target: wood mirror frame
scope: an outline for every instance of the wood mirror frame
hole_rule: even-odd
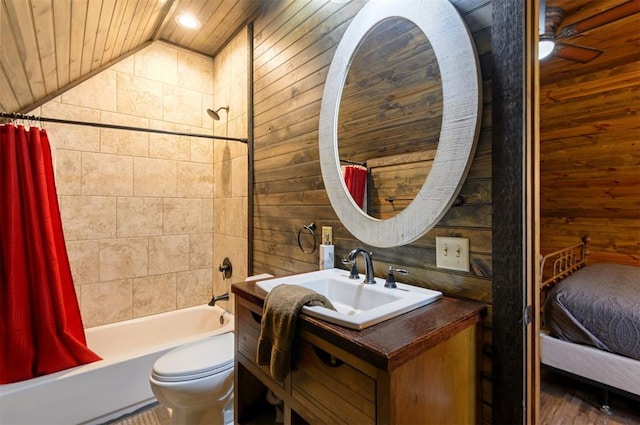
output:
[[[406,0],[395,2],[380,0],[370,0],[358,13],[349,25],[337,47],[327,75],[321,105],[319,125],[319,151],[321,170],[326,190],[333,209],[347,230],[364,243],[378,247],[391,247],[409,244],[424,235],[438,223],[453,203],[461,188],[472,162],[479,133],[481,112],[481,78],[477,55],[472,38],[462,18],[448,0]],[[443,105],[442,124],[437,152],[427,179],[414,200],[396,216],[382,220],[370,216],[360,209],[350,196],[342,177],[339,159],[337,131],[340,101],[349,66],[360,42],[376,24],[391,17],[401,17],[411,21],[423,31],[435,51],[442,79]]]

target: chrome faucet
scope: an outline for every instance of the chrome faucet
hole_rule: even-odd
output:
[[[362,248],[354,248],[347,256],[347,260],[350,261],[355,262],[356,258],[358,254],[362,254],[365,262],[365,279],[364,283],[369,284],[376,284],[373,269],[372,253],[369,252]]]

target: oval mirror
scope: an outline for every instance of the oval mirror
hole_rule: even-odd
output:
[[[436,151],[440,133],[442,116],[442,89],[439,69],[434,52],[425,34],[410,20],[393,16],[374,25],[357,46],[347,74],[340,100],[338,122],[338,151],[346,186],[355,203],[370,216],[381,219],[389,218],[400,212],[411,203],[423,185],[429,172]]]
[[[474,45],[465,23],[452,5],[446,0],[406,0],[395,2],[371,0],[359,11],[350,24],[337,47],[327,75],[320,111],[319,138],[320,161],[323,179],[331,205],[344,226],[357,238],[367,244],[379,247],[392,247],[411,243],[433,228],[453,203],[463,184],[472,161],[479,132],[481,101],[480,73]],[[433,50],[440,73],[442,97],[442,114],[437,147],[428,175],[412,201],[400,213],[384,219],[373,217],[361,209],[350,194],[342,174],[338,145],[338,124],[342,97],[350,65],[362,40],[380,23],[391,18],[399,18],[410,21],[425,35]],[[412,132],[411,128],[398,127],[394,130],[397,134],[406,136]]]

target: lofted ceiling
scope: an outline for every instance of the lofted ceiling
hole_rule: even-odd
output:
[[[7,112],[25,112],[40,104],[154,41],[161,40],[213,57],[239,28],[254,17],[259,9],[280,0],[0,0],[0,110]],[[540,62],[541,85],[569,78],[613,68],[618,65],[640,60],[640,12],[635,14],[588,30],[560,40],[565,43],[601,50],[603,54],[585,64],[553,56]],[[566,13],[559,29],[621,4],[629,0],[546,0],[547,7],[560,6]],[[182,12],[190,12],[200,20],[203,25],[197,30],[187,30],[178,26],[174,18]],[[630,0],[637,5],[640,0]]]
[[[25,112],[154,41],[161,40],[213,57],[240,27],[248,22],[266,2],[255,0],[0,0],[0,110],[7,112]],[[185,29],[176,24],[175,17],[186,12],[192,14],[202,23],[198,30]]]
[[[541,85],[589,74],[608,69],[612,69],[620,65],[640,61],[640,0],[546,0],[546,7],[561,7],[565,12],[565,16],[556,32],[558,34],[566,27],[599,14],[612,8],[622,5],[629,10],[635,10],[636,12],[617,20],[599,25],[578,34],[560,39],[560,43],[600,50],[602,53],[594,59],[586,63],[581,63],[552,55],[540,62]]]

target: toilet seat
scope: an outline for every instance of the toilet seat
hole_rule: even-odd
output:
[[[152,378],[162,382],[174,382],[187,381],[214,375],[233,368],[234,364],[234,334],[230,332],[225,334],[214,336],[175,348],[158,359],[153,365]]]

